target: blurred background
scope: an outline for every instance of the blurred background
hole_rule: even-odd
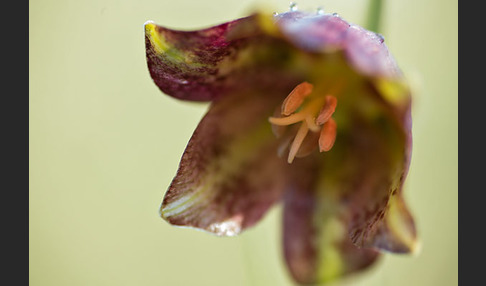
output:
[[[175,1],[159,0],[31,0],[29,4],[30,178],[30,285],[51,285],[293,285],[282,261],[280,207],[273,208],[258,225],[234,238],[220,238],[197,231],[172,227],[159,217],[158,209],[167,188],[177,169],[180,157],[193,131],[206,110],[207,105],[182,102],[163,95],[150,78],[145,59],[143,23],[148,20],[171,28],[192,29],[207,27],[247,15],[260,6],[279,12],[288,10],[289,1],[271,0],[179,0]],[[404,196],[415,216],[423,250],[416,256],[386,255],[370,270],[342,285],[458,285],[458,108],[458,5],[456,0],[389,0],[384,3],[382,33],[390,50],[414,87],[413,123],[414,141],[412,162]],[[364,0],[297,0],[300,10],[314,11],[320,5],[328,12],[336,12],[349,22],[364,25],[368,2]]]

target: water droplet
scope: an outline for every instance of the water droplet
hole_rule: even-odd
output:
[[[375,33],[378,38],[379,38],[381,44],[382,43],[386,40],[385,39],[383,35],[382,34],[376,33]]]
[[[315,12],[319,15],[323,15],[324,14],[324,10],[323,7],[317,7],[317,12]]]
[[[242,229],[242,227],[243,215],[239,214],[238,214],[233,217],[225,221],[213,223],[214,224],[209,225],[208,230],[220,236],[234,236],[240,233]]]
[[[332,15],[337,17],[341,16],[337,13],[333,13]]]
[[[297,3],[293,2],[290,2],[290,6],[288,7],[290,7],[290,11],[297,11],[298,9]]]
[[[276,16],[280,14],[277,12],[273,12],[273,16]]]

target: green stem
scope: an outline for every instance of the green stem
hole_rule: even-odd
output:
[[[384,0],[369,0],[368,14],[367,25],[367,29],[378,33],[380,32],[381,17],[383,8],[383,4]]]

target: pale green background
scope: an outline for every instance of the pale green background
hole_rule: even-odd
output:
[[[152,82],[145,61],[143,25],[148,19],[169,27],[186,29],[206,27],[249,14],[255,3],[266,4],[278,11],[288,10],[288,1],[218,0],[214,1],[54,0],[31,0],[29,9],[30,169],[30,285],[292,285],[283,264],[280,245],[280,208],[274,208],[260,224],[236,238],[219,238],[197,231],[172,227],[158,217],[158,209],[166,189],[175,173],[183,149],[207,106],[181,102],[163,95]],[[422,243],[422,252],[416,256],[387,255],[371,270],[347,283],[353,285],[456,285],[458,281],[458,176],[458,111],[458,8],[455,0],[394,0],[386,1],[383,33],[390,49],[416,89],[414,109],[414,150],[410,172],[406,185],[405,196],[415,216]],[[339,14],[350,22],[364,24],[365,0],[298,1],[301,10],[313,10],[318,6]]]

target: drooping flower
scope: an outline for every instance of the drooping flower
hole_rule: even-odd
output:
[[[156,85],[166,94],[182,100],[210,102],[209,110],[197,127],[184,152],[177,173],[164,197],[160,211],[161,217],[174,225],[197,228],[221,236],[236,235],[258,222],[272,205],[283,201],[283,249],[287,265],[294,280],[303,284],[326,282],[364,269],[374,262],[381,251],[400,253],[413,252],[416,246],[416,233],[413,220],[403,200],[402,189],[408,171],[411,154],[411,99],[409,89],[400,70],[380,35],[343,20],[338,14],[291,12],[274,15],[259,13],[216,26],[196,31],[176,31],[147,22],[145,26],[146,55],[150,74]]]

